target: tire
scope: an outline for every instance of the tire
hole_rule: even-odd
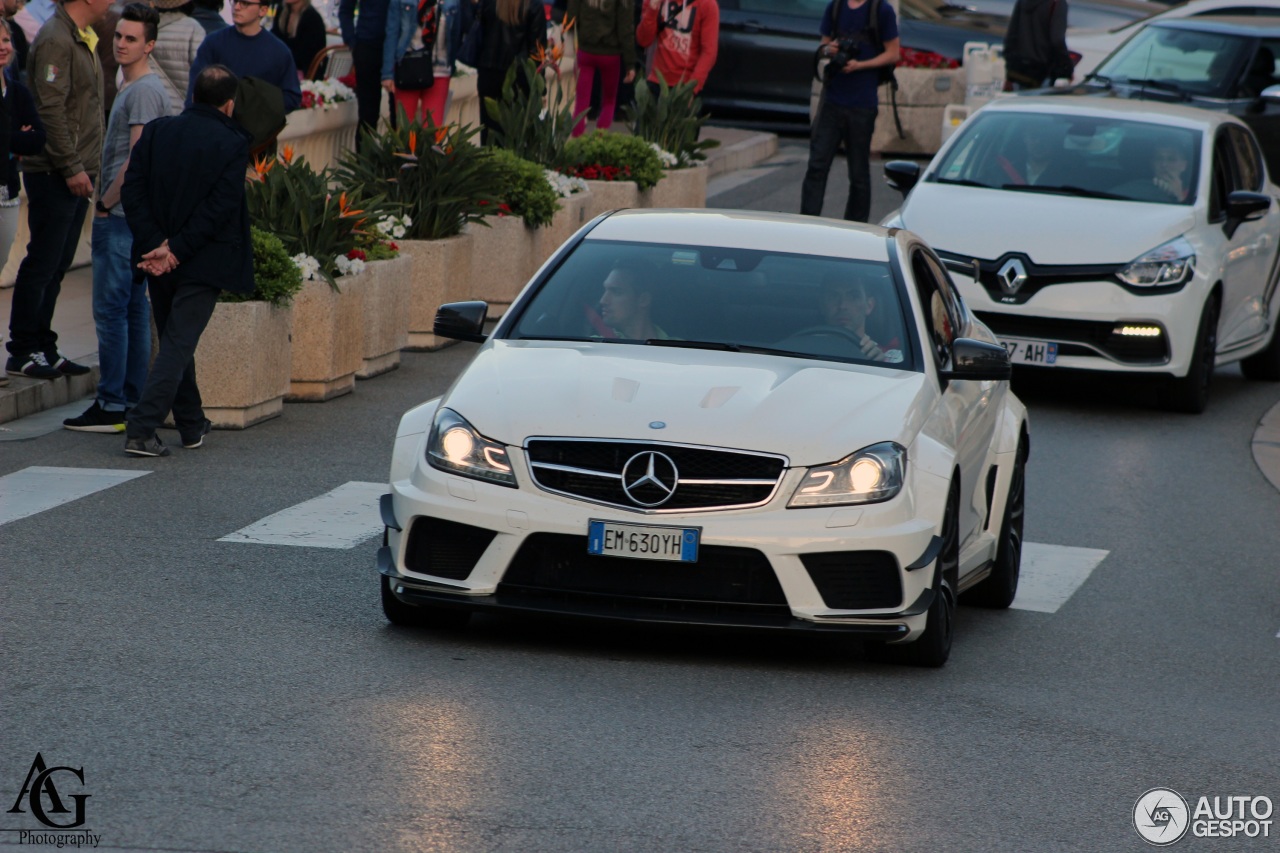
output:
[[[471,614],[469,610],[444,607],[423,606],[406,604],[396,597],[391,587],[392,579],[379,575],[382,607],[385,616],[392,624],[403,627],[439,630],[459,630],[465,627],[470,620]]]
[[[1028,453],[1025,438],[1020,440],[1003,516],[996,558],[988,577],[962,594],[962,603],[993,609],[1008,609],[1016,596],[1019,579],[1023,542],[1025,511],[1025,466]]]
[[[1272,337],[1267,347],[1262,351],[1241,361],[1241,368],[1244,375],[1247,379],[1257,381],[1280,381],[1280,327],[1272,330]]]
[[[959,558],[959,483],[953,483],[948,501],[942,536],[944,543],[935,564],[934,599],[927,612],[926,629],[916,641],[908,644],[884,646],[885,657],[893,662],[911,666],[934,668],[942,667],[948,660],[953,642],[956,598],[953,582],[958,572]]]
[[[1197,334],[1194,355],[1186,376],[1170,380],[1160,391],[1160,402],[1163,407],[1171,411],[1190,414],[1200,414],[1206,409],[1209,398],[1209,390],[1216,358],[1218,303],[1216,297],[1211,297],[1203,312]]]

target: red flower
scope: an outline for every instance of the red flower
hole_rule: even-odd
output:
[[[354,248],[345,255],[350,260],[354,260],[367,261],[367,256],[365,252],[358,248]]]
[[[388,241],[386,245],[392,251],[399,251],[398,245],[394,242]]]

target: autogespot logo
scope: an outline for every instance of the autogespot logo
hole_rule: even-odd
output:
[[[1133,824],[1139,835],[1146,841],[1156,846],[1168,846],[1178,841],[1186,834],[1189,824],[1187,803],[1181,795],[1174,791],[1164,788],[1154,788],[1143,794],[1135,804],[1133,812]]]

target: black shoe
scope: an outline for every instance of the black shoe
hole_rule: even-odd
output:
[[[32,352],[25,359],[20,356],[9,356],[6,365],[6,372],[12,375],[24,376],[41,379],[53,379],[58,378],[62,375],[60,371],[50,365],[43,352]]]
[[[206,418],[199,427],[191,431],[187,431],[179,430],[180,434],[182,446],[186,449],[196,449],[202,447],[204,437],[209,433],[212,427],[211,422]]]
[[[55,353],[52,359],[52,367],[62,375],[73,376],[85,375],[91,372],[91,368],[87,366],[70,361],[70,360]]]
[[[64,428],[77,431],[104,433],[120,433],[125,431],[125,413],[121,411],[105,411],[96,400],[82,415],[74,418],[68,418],[63,421]]]
[[[170,451],[160,440],[156,435],[148,439],[134,438],[128,438],[126,442],[125,453],[129,455],[148,457],[162,457],[170,455]]]

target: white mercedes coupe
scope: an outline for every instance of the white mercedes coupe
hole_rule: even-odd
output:
[[[923,170],[917,162],[893,161],[884,166],[890,183],[909,195],[885,225],[910,229],[928,241],[947,264],[971,309],[1007,345],[1014,365],[1152,375],[1166,408],[1198,414],[1206,408],[1214,365],[1238,361],[1249,379],[1280,380],[1280,299],[1276,298],[1280,236],[1280,207],[1255,135],[1237,117],[1158,102],[1052,95],[1009,98],[990,103],[972,116]]]
[[[740,212],[636,210],[603,215],[585,226],[545,264],[487,336],[483,301],[445,304],[436,316],[436,334],[483,344],[446,394],[407,411],[399,425],[382,513],[387,535],[378,555],[383,612],[396,625],[458,628],[477,610],[738,629],[858,633],[891,660],[940,667],[950,654],[957,597],[988,607],[1008,607],[1016,593],[1022,545],[1028,430],[1026,409],[1008,389],[1008,353],[965,305],[936,254],[914,233],[807,217]]]

